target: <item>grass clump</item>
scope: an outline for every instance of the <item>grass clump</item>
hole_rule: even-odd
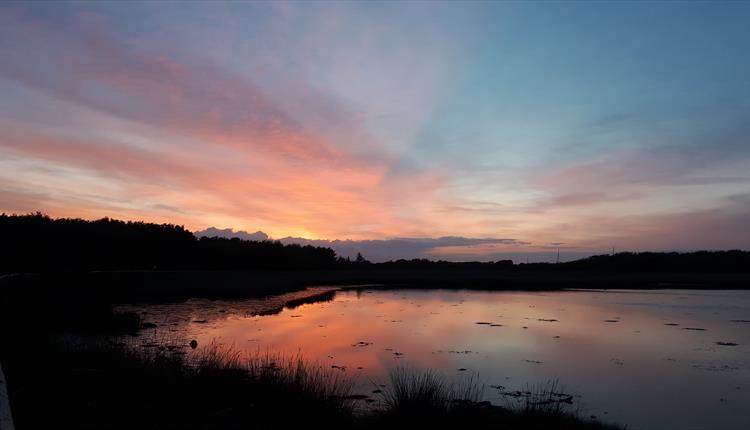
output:
[[[568,395],[560,393],[558,382],[554,381],[525,391],[512,402],[503,407],[494,405],[488,401],[481,401],[485,388],[476,375],[471,375],[462,381],[450,381],[446,376],[430,370],[418,370],[406,367],[398,367],[391,372],[389,386],[382,390],[382,407],[364,418],[361,422],[363,428],[410,428],[455,429],[465,427],[524,430],[613,430],[617,428],[597,421],[582,420],[579,415],[568,410]]]
[[[473,374],[464,384],[451,382],[443,375],[431,370],[418,370],[404,366],[399,366],[390,372],[389,376],[390,384],[382,393],[382,402],[387,413],[398,416],[406,416],[428,414],[446,415],[454,408],[466,402],[478,402],[484,388],[478,384]]]

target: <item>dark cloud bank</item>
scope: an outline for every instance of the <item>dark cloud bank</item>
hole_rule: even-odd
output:
[[[237,232],[230,228],[224,229],[219,229],[214,227],[210,227],[201,231],[197,231],[193,234],[197,237],[208,237],[237,238],[245,240],[260,241],[268,240],[269,236],[261,231],[257,231],[254,233],[239,230]]]
[[[432,254],[433,249],[444,247],[467,247],[479,245],[511,245],[521,247],[528,244],[515,239],[503,238],[469,238],[453,236],[447,236],[438,238],[397,238],[382,240],[320,240],[295,237],[286,237],[278,239],[281,243],[319,246],[332,248],[339,256],[354,258],[359,253],[374,262],[379,262],[391,260],[421,258],[455,260],[493,260],[510,258],[521,262],[525,257],[519,257],[519,253],[502,252],[483,254]],[[270,239],[268,235],[261,231],[251,233],[244,231],[211,227],[205,230],[194,232],[197,237],[219,237],[230,238],[235,237],[248,240],[266,240]],[[533,253],[532,260],[546,259],[548,253]]]

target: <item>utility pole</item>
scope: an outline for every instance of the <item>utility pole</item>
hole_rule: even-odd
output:
[[[556,265],[557,264],[561,263],[560,262],[560,249],[558,246],[557,251]]]

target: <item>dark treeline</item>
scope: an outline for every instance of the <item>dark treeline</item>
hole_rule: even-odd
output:
[[[573,272],[632,273],[744,273],[750,273],[750,252],[737,250],[728,251],[701,251],[684,253],[672,252],[667,253],[651,252],[636,253],[624,252],[611,255],[598,255],[568,262],[557,263],[527,263],[515,264],[510,260],[500,260],[492,262],[461,262],[435,261],[426,259],[398,260],[375,264],[375,266],[393,269],[430,269],[446,271],[486,270],[516,272],[536,272],[540,273]]]
[[[528,264],[528,268],[538,270],[587,271],[626,272],[668,272],[691,273],[750,273],[750,252],[738,250],[730,250],[728,251],[700,251],[684,253],[672,252],[643,252],[639,253],[627,252],[618,253],[613,255],[599,255],[559,264]]]
[[[54,219],[39,213],[28,215],[0,215],[0,273],[133,270],[234,270],[279,269],[289,270],[318,269],[396,270],[548,272],[604,272],[615,273],[658,272],[693,273],[750,273],[750,251],[703,251],[687,253],[635,253],[625,252],[612,255],[600,255],[558,264],[547,263],[515,264],[509,259],[492,262],[453,262],[422,259],[400,260],[372,264],[360,255],[354,261],[338,257],[330,248],[295,245],[286,245],[273,241],[254,241],[220,238],[197,238],[182,226],[141,222],[127,222],[106,218],[93,221],[78,219]]]
[[[750,252],[737,250],[727,251],[701,251],[681,253],[675,252],[623,252],[611,255],[597,255],[573,261],[558,263],[527,263],[515,264],[510,260],[500,260],[492,262],[459,262],[437,261],[425,259],[399,260],[379,263],[378,266],[394,268],[447,269],[461,270],[466,269],[497,269],[539,272],[612,272],[617,273],[640,272],[715,273],[750,273]]]
[[[283,244],[271,241],[256,242],[237,239],[211,238],[197,238],[182,226],[139,222],[127,222],[106,218],[93,221],[78,219],[54,219],[38,213],[30,215],[0,215],[0,273],[113,270],[218,270],[330,268],[339,265],[346,265],[348,261],[337,258],[334,251],[329,248]]]

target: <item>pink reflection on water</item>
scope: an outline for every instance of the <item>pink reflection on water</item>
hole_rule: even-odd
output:
[[[437,370],[458,379],[475,372],[486,385],[485,398],[501,405],[508,401],[489,385],[501,385],[512,390],[557,379],[569,393],[579,394],[575,402],[588,414],[635,428],[714,428],[719,421],[723,429],[750,429],[750,417],[743,411],[750,399],[750,325],[733,321],[750,319],[750,292],[627,291],[503,292],[424,290],[359,291],[338,292],[333,301],[307,304],[269,316],[248,316],[240,302],[191,301],[191,319],[200,314],[201,306],[235,307],[206,324],[189,323],[180,330],[203,345],[218,342],[252,354],[267,351],[297,353],[325,365],[345,367],[347,374],[358,375],[360,393],[370,393],[373,381],[385,383],[388,370],[400,364]],[[180,315],[179,305],[172,305],[170,315]],[[733,342],[738,346],[720,346],[716,342]]]

